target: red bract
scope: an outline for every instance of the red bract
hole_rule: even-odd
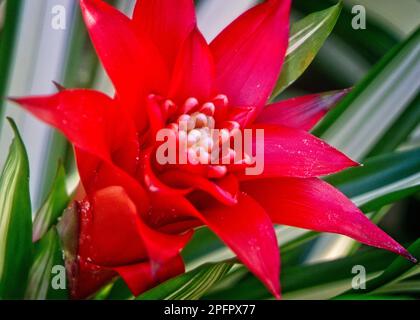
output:
[[[337,190],[317,178],[358,164],[307,131],[326,113],[322,99],[340,100],[341,94],[316,95],[285,101],[264,108],[278,78],[288,45],[290,0],[269,0],[252,8],[227,27],[212,43],[208,44],[197,28],[192,0],[138,0],[132,20],[101,0],[80,0],[82,12],[95,48],[117,91],[113,99],[93,90],[65,90],[51,96],[22,98],[14,100],[44,121],[61,130],[74,145],[79,171],[86,196],[78,205],[80,228],[77,265],[72,267],[72,294],[75,299],[88,296],[119,273],[135,295],[170,277],[183,272],[183,265],[180,252],[190,239],[194,228],[205,224],[223,240],[276,297],[280,295],[279,274],[280,266],[279,253],[273,223],[283,224],[346,235],[366,244],[389,250],[414,260],[407,251],[367,219],[354,204]],[[180,119],[187,121],[189,134],[193,130],[198,131],[188,151],[206,155],[195,146],[203,141],[202,132],[212,128],[224,129],[228,136],[237,129],[264,129],[264,141],[265,153],[264,172],[258,176],[245,176],[243,170],[247,162],[233,165],[158,165],[155,155],[158,145],[155,134],[163,127],[177,129]]]

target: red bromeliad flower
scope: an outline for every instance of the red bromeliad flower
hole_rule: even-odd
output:
[[[85,195],[77,204],[80,220],[77,261],[71,268],[72,297],[85,298],[119,273],[135,296],[164,280],[183,272],[184,267],[180,252],[190,239],[195,226],[207,225],[233,250],[241,261],[278,297],[280,292],[279,279],[280,261],[273,223],[346,235],[365,244],[389,250],[415,261],[406,250],[366,218],[364,214],[340,192],[317,177],[337,172],[358,164],[308,132],[326,110],[307,110],[305,103],[320,97],[312,96],[294,99],[265,107],[279,75],[288,45],[290,0],[268,0],[247,11],[226,28],[215,40],[208,44],[197,28],[193,0],[138,0],[132,20],[101,0],[80,0],[82,12],[94,46],[117,91],[113,99],[97,91],[81,89],[63,90],[51,96],[15,99],[19,104],[39,118],[61,130],[73,144]],[[211,128],[223,129],[228,139],[236,131],[246,129],[264,129],[264,172],[257,176],[244,176],[243,170],[249,163],[245,161],[231,165],[191,164],[161,165],[156,162],[156,133],[162,128],[171,128],[178,140],[187,139],[188,153],[207,157],[206,146]],[[180,118],[188,124],[183,136],[177,132]]]

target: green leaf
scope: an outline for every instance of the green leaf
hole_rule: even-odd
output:
[[[15,135],[3,171],[0,177],[0,299],[18,299],[23,297],[32,258],[32,228],[31,207],[29,191],[29,166],[26,151],[16,126],[12,119],[8,119]]]
[[[202,264],[203,260],[214,261],[214,259],[204,259],[209,253],[213,254],[220,250],[225,250],[225,246],[221,240],[207,227],[203,227],[196,230],[195,231],[191,241],[187,245],[182,251],[181,253],[186,265],[194,264],[198,266],[198,265]]]
[[[413,298],[408,296],[401,296],[381,295],[345,295],[338,297],[333,300],[417,300]]]
[[[396,33],[374,14],[373,10],[367,10],[366,29],[355,30],[351,28],[352,22],[355,16],[352,12],[353,4],[345,1],[339,18],[333,31],[328,40],[318,54],[311,66],[310,71],[304,77],[303,82],[309,83],[313,89],[314,85],[321,91],[327,90],[331,88],[340,88],[353,86],[362,78],[366,75],[372,65],[376,63],[390,50],[400,41],[400,35]],[[293,0],[293,11],[302,16],[309,14],[309,13],[322,10],[337,3],[337,0]]]
[[[375,290],[375,294],[396,294],[400,295],[401,294],[415,294],[417,297],[420,292],[420,281],[418,280],[405,280],[400,282],[392,283],[384,287],[378,288],[380,289]]]
[[[272,95],[272,101],[285,89],[300,77],[308,67],[313,60],[333,29],[340,14],[342,4],[341,2],[336,5],[328,9],[318,12],[312,13],[303,19],[292,25],[291,30],[291,35],[289,41],[289,47],[286,54],[286,58],[279,78]]]
[[[364,166],[349,169],[342,172],[326,178],[326,181],[330,183],[339,189],[349,197],[359,206],[367,212],[379,209],[381,206],[398,200],[417,191],[420,184],[420,148],[403,152],[397,152],[369,159],[365,162]]]
[[[110,300],[129,300],[133,298],[133,295],[124,281],[120,278],[118,278],[112,285],[112,286],[109,292],[106,296],[105,299]]]
[[[373,12],[367,9],[366,29],[355,30],[351,28],[352,22],[355,16],[352,12],[353,4],[346,1],[340,14],[340,16],[332,33],[333,37],[338,39],[341,44],[346,43],[345,49],[351,49],[346,51],[349,53],[352,60],[366,59],[370,63],[375,63],[395,45],[398,43],[398,37],[393,30],[388,28]],[[321,10],[336,3],[338,0],[293,0],[293,9],[304,15],[312,12]],[[335,65],[329,65],[325,66],[333,72],[337,69]],[[342,56],[334,57],[342,65],[346,63],[342,61]],[[347,76],[340,73],[336,73],[336,78]],[[334,48],[340,45],[333,40]],[[361,57],[354,57],[355,54]],[[324,62],[328,63],[328,59]],[[352,47],[356,50],[351,50]]]
[[[29,273],[29,280],[25,295],[25,299],[35,300],[56,299],[66,299],[68,296],[66,288],[54,288],[52,284],[53,277],[57,274],[58,277],[60,270],[55,270],[54,268],[62,268],[65,276],[65,273],[63,255],[58,234],[55,228],[51,228],[49,232],[38,242],[35,245],[35,254],[33,263]]]
[[[327,141],[348,155],[356,159],[363,159],[384,136],[387,131],[410,105],[420,89],[420,81],[418,75],[420,64],[418,57],[420,53],[420,28],[414,34],[387,54],[369,73],[364,80],[353,89],[351,93],[347,95],[337,107],[330,111],[322,122],[315,128],[314,133]]]
[[[37,241],[45,235],[51,227],[51,226],[57,223],[58,219],[62,214],[64,210],[67,206],[70,200],[69,196],[66,189],[66,178],[64,168],[61,163],[60,163],[51,189],[44,203],[37,213],[34,221],[33,230],[33,242]]]
[[[420,122],[420,92],[410,104],[387,131],[378,142],[371,149],[367,157],[371,157],[382,154],[390,152],[396,149],[403,143],[406,142],[411,134],[416,128]]]
[[[183,274],[167,281],[156,287],[137,297],[138,300],[197,300],[202,296],[220,280],[226,275],[233,265],[233,262],[226,261],[228,262],[212,263],[205,264],[189,272]]]
[[[388,190],[381,195],[377,194],[370,200],[364,199],[365,204],[360,205],[360,209],[364,212],[370,212],[378,210],[383,207],[392,203],[394,203],[420,192],[420,183],[418,178],[415,185],[411,187],[401,188],[401,186],[396,187],[395,191]]]
[[[4,99],[5,94],[9,80],[10,71],[12,66],[14,46],[17,39],[17,35],[19,23],[19,19],[23,0],[14,0],[12,1],[7,1],[6,5],[5,16],[5,21],[2,30],[1,28],[0,47],[0,118],[0,128],[2,124],[3,105]]]
[[[93,295],[90,299],[95,300],[104,300],[108,299],[112,300],[114,298],[108,298],[115,284],[113,283],[109,283],[103,287]],[[129,295],[125,297],[120,299],[115,299],[118,300],[127,300],[132,299],[132,295]]]
[[[414,264],[406,259],[401,257],[397,257],[385,270],[381,275],[372,279],[366,283],[366,289],[362,291],[364,294],[369,293],[401,280],[408,276],[415,274],[420,274],[420,264]],[[420,257],[420,239],[416,240],[408,249],[411,254],[416,257]],[[350,290],[343,294],[361,294],[356,290]]]
[[[358,253],[354,255],[332,261],[283,268],[280,276],[282,291],[282,297],[285,299],[330,299],[351,288],[351,282],[354,275],[351,271],[355,265],[361,265],[365,266],[368,277],[372,277],[385,268],[391,262],[394,257],[393,253],[371,249],[366,250],[368,251]],[[270,294],[257,278],[248,272],[246,275],[238,279],[234,285],[210,293],[203,298],[205,299],[267,299],[271,298]]]

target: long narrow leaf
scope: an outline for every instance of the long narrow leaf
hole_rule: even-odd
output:
[[[52,228],[35,246],[35,253],[34,260],[29,275],[29,279],[27,289],[25,295],[25,299],[37,300],[54,299],[64,299],[68,298],[65,277],[65,272],[63,254],[61,250],[60,241],[56,229]],[[52,282],[54,277],[57,277],[57,281]]]
[[[10,118],[9,120],[15,135],[15,137],[10,148],[9,155],[0,178],[0,299],[18,299],[23,297],[32,258],[32,228],[31,207],[29,191],[29,167],[28,160],[25,148],[15,124]]]
[[[397,282],[401,279],[407,274],[420,273],[420,265],[418,264],[416,265],[402,258],[397,257],[385,270],[381,275],[372,279],[366,283],[366,288],[363,292],[359,292],[355,290],[350,290],[343,294],[358,294],[362,293],[364,294],[372,292],[376,290],[392,283]],[[407,249],[415,256],[420,258],[420,239],[418,239]]]
[[[366,29],[358,29],[356,32],[352,27],[352,22],[356,15],[352,12],[353,4],[345,1],[344,5],[332,34],[336,38],[341,42],[345,42],[350,48],[357,48],[357,54],[364,58],[370,63],[374,64],[398,43],[399,38],[392,28],[378,20],[371,10],[367,10]],[[300,13],[305,15],[311,12],[322,10],[338,2],[336,0],[293,0],[293,8]],[[343,75],[337,73],[336,77],[342,77]],[[334,64],[331,68],[335,69]]]
[[[387,131],[410,104],[420,89],[420,79],[418,75],[420,68],[420,28],[414,34],[384,57],[361,83],[356,86],[352,91],[336,108],[332,110],[314,131],[316,135],[320,136],[355,159],[363,159],[385,134]]]
[[[68,204],[70,200],[69,196],[66,189],[65,173],[62,165],[60,162],[56,176],[49,194],[46,200],[42,206],[37,213],[34,221],[33,232],[33,242],[38,241],[50,228],[54,224],[56,224],[58,219],[61,215]]]
[[[15,0],[11,1],[7,1],[6,5],[5,22],[3,29],[1,30],[0,45],[0,115],[0,128],[2,124],[2,116],[1,118],[3,112],[2,108],[4,100],[5,93],[8,85],[10,69],[12,65],[13,57],[14,46],[17,38],[16,36],[18,28],[19,21],[20,11],[23,1],[21,0]]]
[[[224,277],[234,264],[231,262],[222,262],[213,264],[211,263],[205,264],[191,271],[169,280],[139,296],[137,300],[197,300],[202,296],[214,285],[221,279]]]
[[[364,166],[347,170],[335,175],[326,178],[327,181],[337,187],[359,205],[364,205],[374,200],[389,194],[394,194],[395,192],[420,185],[420,149],[407,151],[393,153],[373,158],[365,162]]]
[[[376,144],[371,149],[367,157],[371,157],[382,154],[390,152],[395,150],[402,144],[407,141],[412,132],[416,129],[420,122],[420,92],[406,109]]]
[[[312,13],[303,19],[292,25],[287,54],[279,79],[272,95],[272,101],[285,89],[300,77],[313,60],[333,29],[336,22],[339,16],[342,6],[341,1],[340,3],[328,9],[318,12]]]
[[[351,272],[354,265],[362,265],[366,267],[367,275],[371,277],[386,267],[393,258],[393,255],[387,252],[372,250],[367,252],[359,253],[353,256],[348,257],[332,261],[300,266],[290,268],[284,267],[281,273],[281,277],[282,295],[284,299],[329,299],[351,288],[353,275]],[[204,297],[206,299],[265,299],[270,298],[270,295],[263,285],[252,274],[248,273],[245,277],[239,278],[235,285],[209,294]]]

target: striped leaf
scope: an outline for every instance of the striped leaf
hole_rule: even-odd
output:
[[[396,149],[402,144],[407,141],[409,137],[419,124],[420,122],[420,92],[410,104],[386,132],[382,137],[371,149],[367,157],[371,157],[382,154],[394,151]]]
[[[366,161],[364,166],[350,169],[326,178],[327,182],[331,183],[338,188],[348,196],[360,207],[366,212],[376,210],[389,203],[394,202],[402,198],[418,191],[420,186],[420,149],[401,152],[397,152],[373,158]]]
[[[370,63],[375,63],[394,46],[398,43],[398,34],[387,25],[377,18],[373,10],[367,10],[366,29],[359,29],[355,32],[354,28],[351,28],[355,15],[352,11],[354,4],[345,1],[340,16],[331,35],[338,40],[341,44],[345,43],[344,52],[339,53],[347,53],[344,58],[342,54],[335,57],[328,57],[333,58],[332,74],[337,67],[334,62],[341,64],[346,64],[341,59],[345,58],[347,63],[347,57],[356,61],[362,58]],[[308,14],[312,12],[321,10],[329,6],[336,4],[338,0],[293,0],[293,9],[304,15]],[[326,49],[340,49],[340,44],[333,40],[331,48],[323,48]],[[336,78],[347,76],[340,73],[336,73]],[[331,66],[326,65],[325,68],[331,68]],[[325,55],[323,51],[320,56]]]
[[[60,272],[64,272],[64,266],[63,253],[61,249],[59,237],[55,228],[51,228],[48,232],[39,242],[35,244],[35,251],[34,260],[29,273],[29,277],[28,286],[25,293],[25,299],[37,300],[54,299],[63,299],[67,298],[67,291],[65,287],[63,288],[56,286],[66,284],[57,280],[54,287],[52,278],[60,276]]]
[[[200,298],[220,280],[226,275],[233,265],[233,262],[222,262],[218,263],[211,263],[205,264],[191,271],[169,280],[158,286],[137,297],[138,300],[196,300]]]
[[[329,38],[311,65],[311,70],[306,79],[310,84],[312,88],[317,87],[319,91],[328,90],[331,88],[340,88],[353,86],[363,78],[369,70],[373,64],[377,63],[381,58],[399,42],[401,36],[376,16],[374,10],[367,10],[366,29],[360,29],[356,31],[351,27],[355,15],[352,11],[355,4],[344,0],[342,11],[334,29]],[[293,7],[294,11],[303,16],[313,12],[322,10],[337,3],[337,0],[293,0]],[[319,79],[322,81],[313,81],[313,79]]]
[[[66,189],[65,173],[64,168],[61,163],[60,163],[51,189],[44,203],[37,213],[34,221],[33,232],[33,242],[37,241],[47,233],[51,226],[57,223],[58,219],[62,214],[64,210],[67,206],[70,200],[69,196]]]
[[[292,25],[291,30],[291,35],[289,41],[289,47],[286,54],[286,58],[279,78],[272,94],[272,101],[283,91],[300,77],[308,67],[313,60],[333,29],[338,18],[343,4],[341,2],[336,5],[325,10],[313,13]]]
[[[386,133],[400,117],[417,95],[420,88],[420,80],[418,76],[420,69],[420,28],[413,35],[386,55],[372,70],[363,81],[354,88],[350,94],[346,96],[338,106],[332,110],[314,131],[314,134],[318,135],[356,160],[364,159],[369,152],[380,142]]]
[[[0,129],[2,124],[3,105],[4,101],[3,97],[5,96],[13,62],[12,64],[13,59],[14,47],[18,37],[17,36],[19,25],[19,20],[21,9],[23,2],[22,0],[15,0],[13,1],[8,1],[7,0],[4,19],[5,18],[4,24],[0,28],[1,33],[0,42],[0,98]]]
[[[13,120],[9,119],[10,124],[14,132],[15,136],[9,151],[9,155],[7,159],[2,173],[0,177],[0,299],[18,299],[23,297],[32,258],[32,228],[31,207],[29,191],[29,166],[26,151],[16,126]]]
[[[351,288],[353,276],[352,269],[355,265],[362,265],[366,267],[368,277],[374,276],[388,265],[393,260],[394,256],[388,252],[373,249],[369,249],[365,252],[360,252],[355,255],[332,261],[288,267],[284,266],[280,276],[283,299],[330,299],[342,293]],[[257,278],[250,273],[244,275],[238,278],[234,284],[213,292],[203,297],[205,299],[271,299],[270,294]]]
[[[362,292],[364,294],[374,292],[379,289],[383,288],[391,284],[397,283],[407,277],[420,274],[420,264],[414,264],[401,257],[397,257],[379,276],[372,279],[366,283],[366,289]],[[415,256],[420,258],[420,239],[418,239],[407,249]],[[352,289],[343,294],[361,294],[356,290]]]

